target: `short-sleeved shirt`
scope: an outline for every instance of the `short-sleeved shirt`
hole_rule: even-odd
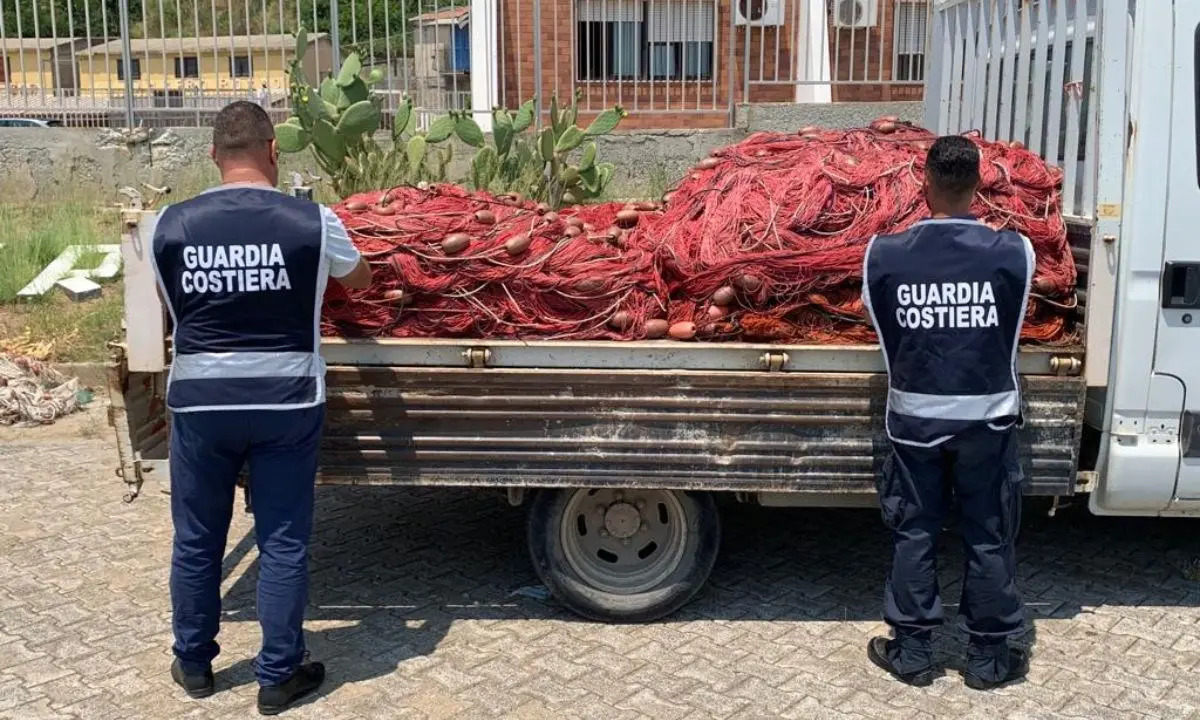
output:
[[[360,262],[361,255],[352,242],[344,225],[334,212],[326,206],[321,205],[321,213],[325,236],[325,251],[328,262],[329,273],[332,278],[342,278],[352,272]]]

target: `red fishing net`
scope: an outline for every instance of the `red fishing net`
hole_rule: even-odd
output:
[[[368,291],[348,294],[331,284],[323,324],[324,334],[348,336],[537,338],[542,339],[641,339],[669,336],[679,339],[822,343],[874,343],[861,300],[861,267],[866,244],[873,235],[901,231],[928,214],[921,192],[924,157],[934,135],[887,119],[862,130],[838,131],[807,128],[796,134],[759,133],[704,160],[667,197],[662,211],[652,204],[602,204],[553,213],[516,200],[442,186],[424,190],[404,188],[352,197],[335,208],[359,247],[372,262],[378,282]],[[1067,344],[1078,340],[1073,326],[1075,270],[1060,206],[1061,173],[1025,149],[975,139],[982,151],[982,188],[973,210],[987,225],[1017,230],[1031,239],[1039,259],[1023,339],[1042,343]]]
[[[654,268],[653,255],[642,246],[631,244],[632,232],[617,225],[621,206],[611,204],[577,207],[558,214],[512,199],[468,192],[455,186],[443,185],[424,190],[405,188],[353,196],[335,208],[361,252],[372,263],[376,283],[366,291],[348,293],[332,282],[327,292],[322,333],[342,336],[543,338],[548,339],[624,339],[642,332],[648,318],[665,317],[666,289]],[[640,215],[626,215],[621,220],[631,228]]]
[[[736,334],[745,340],[774,342],[855,343],[874,342],[861,299],[861,268],[866,245],[873,235],[900,232],[928,214],[922,191],[924,157],[935,136],[927,131],[888,121],[877,121],[873,129],[835,131],[807,128],[795,135],[760,132],[737,145],[720,150],[697,167],[670,196],[661,222],[660,269],[671,290],[670,320],[695,322],[702,336]],[[1025,149],[974,139],[981,149],[981,190],[972,210],[985,224],[1019,231],[1029,237],[1038,256],[1034,293],[1023,334],[1025,340],[1071,342],[1064,306],[1074,303],[1075,268],[1060,207],[1061,173]]]

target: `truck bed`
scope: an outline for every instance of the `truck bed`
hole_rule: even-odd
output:
[[[328,364],[328,404],[319,480],[334,483],[523,487],[610,486],[822,494],[834,497],[872,493],[876,466],[887,446],[883,425],[887,381],[878,346],[793,346],[738,343],[519,341],[422,339],[322,340],[322,353]],[[139,213],[126,222],[137,231],[123,239],[126,267],[127,339],[110,366],[109,382],[122,476],[134,494],[144,479],[167,482],[169,422],[165,407],[166,330],[139,236],[150,236],[151,213]],[[1028,411],[1022,435],[1030,494],[1067,495],[1075,490],[1086,386],[1080,374],[1084,348],[1026,348],[1018,357]]]
[[[383,484],[490,485],[499,487],[636,486],[754,492],[872,493],[875,465],[887,443],[882,425],[886,386],[880,351],[872,346],[830,347],[683,344],[675,342],[595,343],[460,341],[331,341],[324,344],[328,370],[328,412],[321,475],[324,482]],[[1084,390],[1080,377],[1054,374],[1053,368],[1080,356],[1078,349],[1020,353],[1028,415],[1023,435],[1031,494],[1070,494],[1075,484]],[[485,367],[468,367],[472,356]]]
[[[535,342],[440,340],[329,341],[322,343],[328,366],[327,418],[320,472],[320,482],[346,484],[459,485],[506,487],[648,487],[745,492],[782,492],[839,495],[872,493],[877,464],[887,446],[882,423],[887,384],[880,352],[875,346],[827,347],[663,342]],[[1019,354],[1028,416],[1021,434],[1030,495],[1066,495],[1074,491],[1086,386],[1077,372],[1081,348],[1037,349]],[[118,432],[124,468],[166,482],[168,422],[162,403],[163,373],[129,373],[114,362],[112,396],[125,404],[114,415],[129,428]]]

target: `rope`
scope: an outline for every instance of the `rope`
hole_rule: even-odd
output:
[[[0,353],[0,425],[27,425],[50,424],[60,417],[78,411],[81,406],[78,398],[79,384],[77,378],[67,378],[45,363],[27,358]]]

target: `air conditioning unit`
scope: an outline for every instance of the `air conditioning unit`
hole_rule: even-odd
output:
[[[834,0],[834,26],[840,28],[866,28],[875,27],[878,23],[878,10],[879,0]]]
[[[735,14],[735,24],[739,26],[751,26],[764,27],[771,26],[778,27],[784,24],[783,0],[735,0],[734,6]]]

